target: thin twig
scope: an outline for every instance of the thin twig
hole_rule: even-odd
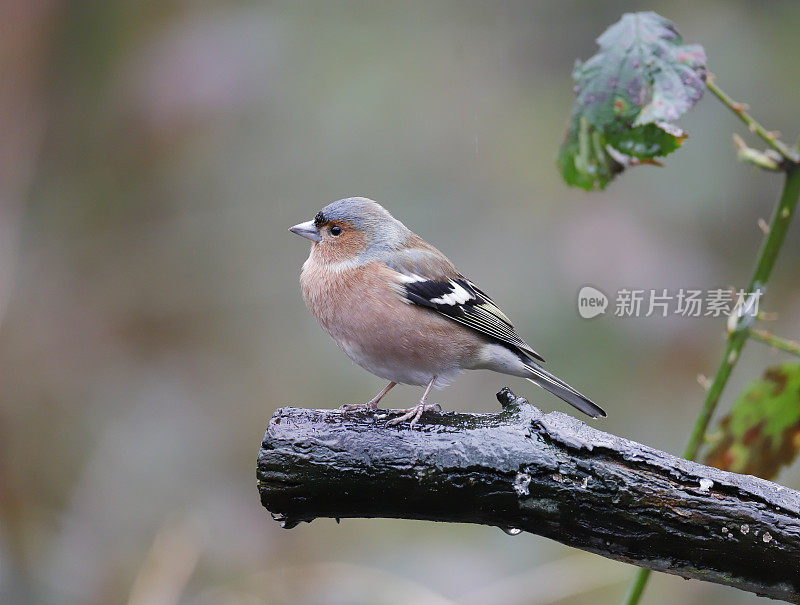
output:
[[[749,337],[757,341],[800,357],[800,342],[775,335],[768,330],[751,328],[749,331]]]
[[[782,192],[771,219],[768,233],[763,242],[757,258],[756,266],[747,291],[754,292],[765,288],[787,231],[800,196],[800,167],[795,165],[788,168]],[[740,356],[741,351],[749,335],[749,330],[740,321],[739,329],[732,330],[728,335],[726,347],[719,366],[707,394],[683,456],[692,460],[696,458],[700,446],[703,442],[708,425],[732,370]]]
[[[757,121],[746,111],[747,107],[745,104],[734,101],[730,96],[716,85],[713,74],[709,73],[706,79],[706,86],[713,94],[748,126],[749,130],[762,138],[767,144],[778,152],[789,162],[793,164],[800,164],[800,158],[797,153],[780,140],[774,131],[769,131]]]

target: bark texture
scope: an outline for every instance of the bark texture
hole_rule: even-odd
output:
[[[259,454],[257,475],[262,504],[287,528],[318,518],[385,517],[493,525],[512,533],[522,530],[624,562],[685,577],[723,584],[778,599],[800,603],[800,492],[754,477],[717,470],[595,429],[559,411],[545,414],[506,388],[497,395],[504,409],[498,414],[426,413],[412,431],[406,423],[390,428],[383,413],[313,410],[288,407],[277,410],[269,423]]]

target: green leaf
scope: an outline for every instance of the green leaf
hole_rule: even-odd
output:
[[[700,45],[685,45],[671,22],[653,12],[627,13],[597,39],[601,51],[584,63],[577,62],[573,72],[577,97],[567,135],[560,149],[557,161],[566,183],[589,189],[602,189],[627,166],[658,162],[644,161],[667,155],[679,147],[687,136],[672,124],[701,98],[705,87],[705,53]]]
[[[773,478],[782,466],[792,462],[800,449],[800,363],[787,363],[766,369],[763,377],[750,383],[735,401],[729,414],[721,420],[718,431],[712,437],[712,449],[706,454],[706,463],[721,469],[758,476],[767,479]]]
[[[621,153],[641,159],[665,156],[678,148],[687,137],[683,130],[666,123],[652,123],[629,128],[624,128],[616,132],[610,132],[606,134],[606,142]]]
[[[575,116],[567,139],[561,147],[557,159],[557,163],[564,179],[569,185],[578,186],[588,190],[602,188],[619,172],[625,167],[613,159],[606,150],[606,142],[600,133],[590,127],[585,117]]]

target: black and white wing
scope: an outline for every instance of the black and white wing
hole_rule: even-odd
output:
[[[408,302],[432,309],[454,321],[515,348],[532,359],[544,361],[516,332],[510,320],[499,308],[490,297],[457,271],[447,259],[433,250],[410,249],[401,252],[385,263],[400,274],[402,294]]]

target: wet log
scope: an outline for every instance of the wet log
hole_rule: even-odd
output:
[[[526,531],[616,560],[688,578],[719,583],[778,599],[800,603],[800,492],[751,476],[745,476],[708,467],[596,429],[562,412],[545,413],[505,388],[497,396],[504,409],[497,414],[478,414],[426,412],[417,426],[388,426],[385,412],[348,412],[287,407],[276,410],[269,424],[259,452],[257,473],[261,502],[286,529],[317,518],[396,518],[483,524],[499,527],[512,534]]]

